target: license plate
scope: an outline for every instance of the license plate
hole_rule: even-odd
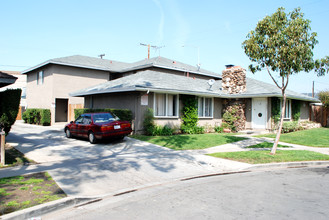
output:
[[[119,125],[114,125],[114,129],[120,129],[122,127]]]

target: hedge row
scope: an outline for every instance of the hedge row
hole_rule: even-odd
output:
[[[24,112],[22,117],[25,123],[42,125],[45,126],[49,126],[51,123],[51,114],[50,109],[43,109],[32,108],[28,109]]]
[[[6,134],[8,134],[10,130],[12,125],[15,123],[17,115],[19,111],[19,107],[21,95],[21,89],[9,89],[2,92],[0,92],[0,132],[2,128],[4,130]]]
[[[109,108],[103,109],[91,109],[86,108],[82,109],[74,109],[75,119],[82,114],[87,113],[107,112],[111,112],[112,113],[118,117],[122,120],[131,122],[132,120],[132,114],[131,110],[125,109],[113,109]]]

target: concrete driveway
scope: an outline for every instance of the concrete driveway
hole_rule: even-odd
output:
[[[192,152],[180,151],[176,151],[130,138],[126,137],[123,141],[115,141],[96,144],[90,144],[87,140],[71,139],[66,138],[63,131],[63,125],[58,126],[46,127],[25,124],[20,121],[16,122],[7,138],[7,142],[14,146],[29,158],[40,164],[34,165],[0,169],[0,177],[10,176],[43,171],[48,171],[62,189],[70,196],[97,196],[122,192],[131,189],[164,183],[186,177],[226,171],[244,169],[251,165],[247,164],[215,158]]]

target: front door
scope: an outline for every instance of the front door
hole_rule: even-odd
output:
[[[68,99],[57,99],[56,97],[55,102],[56,103],[55,106],[56,106],[55,113],[55,122],[67,122],[68,108]]]
[[[267,98],[253,98],[252,101],[252,128],[255,129],[266,129],[267,117]]]

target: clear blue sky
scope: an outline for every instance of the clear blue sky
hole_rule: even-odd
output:
[[[247,68],[250,63],[241,46],[248,32],[256,27],[257,22],[267,15],[274,13],[278,7],[283,7],[290,11],[299,6],[307,19],[311,20],[312,31],[317,32],[319,42],[314,51],[315,58],[319,58],[329,55],[329,0],[306,0],[300,1],[294,0],[260,1],[252,0],[246,1],[192,0],[68,0],[0,0],[1,13],[0,18],[1,27],[0,42],[0,70],[23,70],[52,58],[74,55],[83,55],[95,57],[105,52],[107,59],[128,62],[134,62],[147,58],[147,48],[139,44],[143,43],[158,46],[166,46],[158,50],[151,50],[151,57],[159,55],[193,65],[197,64],[199,51],[201,67],[219,73],[224,69],[224,64],[234,64]],[[297,74],[290,81],[289,88],[298,92],[311,92],[313,79],[315,82],[315,91],[329,89],[329,75],[322,77],[317,77],[314,72]],[[266,72],[260,72],[254,75],[248,71],[247,76],[271,83],[270,78]]]

